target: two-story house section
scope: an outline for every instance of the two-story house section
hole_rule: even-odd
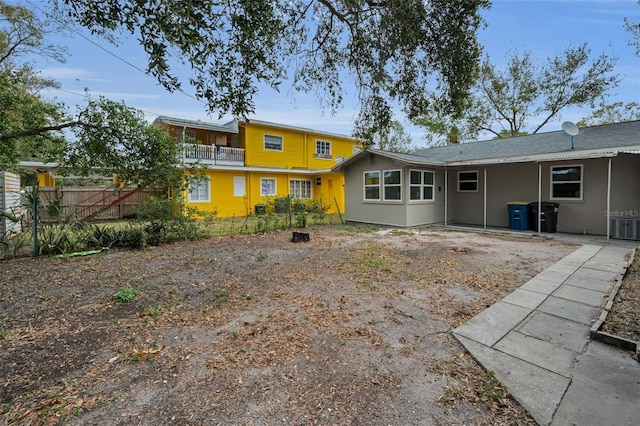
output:
[[[255,205],[267,203],[270,199],[287,196],[300,199],[320,199],[330,207],[329,212],[344,211],[344,179],[342,173],[331,172],[332,167],[355,152],[360,145],[356,139],[342,135],[298,127],[255,120],[234,120],[225,124],[218,124],[160,116],[154,121],[154,125],[162,126],[175,138],[196,141],[187,145],[181,159],[184,163],[197,162],[205,166],[206,178],[191,187],[186,195],[187,203],[201,210],[217,212],[218,217],[244,216],[254,213]]]

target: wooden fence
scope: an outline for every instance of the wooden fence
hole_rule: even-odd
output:
[[[150,196],[163,196],[160,192],[146,189],[142,190],[129,188],[106,188],[84,187],[40,187],[39,191],[41,207],[38,212],[43,212],[46,218],[47,212],[53,205],[57,204],[62,215],[79,219],[112,220],[122,219],[134,215],[138,206],[143,204]]]

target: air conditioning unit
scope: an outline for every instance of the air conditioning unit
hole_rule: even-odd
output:
[[[617,239],[638,240],[640,239],[640,235],[638,232],[638,220],[634,218],[611,218],[611,237]]]

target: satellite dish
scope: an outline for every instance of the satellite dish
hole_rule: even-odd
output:
[[[344,156],[340,156],[335,158],[335,162],[340,163],[344,161],[345,159],[345,157]]]
[[[579,129],[575,123],[568,121],[562,123],[562,128],[564,132],[571,136],[573,136],[578,135],[579,131]]]

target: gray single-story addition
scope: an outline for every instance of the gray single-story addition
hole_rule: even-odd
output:
[[[509,227],[508,202],[549,202],[558,203],[557,232],[613,236],[640,240],[640,121],[585,127],[575,137],[560,131],[454,145],[425,148],[413,154],[402,154],[372,149],[360,151],[334,167],[332,171],[342,171],[345,177],[345,218],[349,221],[407,227],[431,224]]]

